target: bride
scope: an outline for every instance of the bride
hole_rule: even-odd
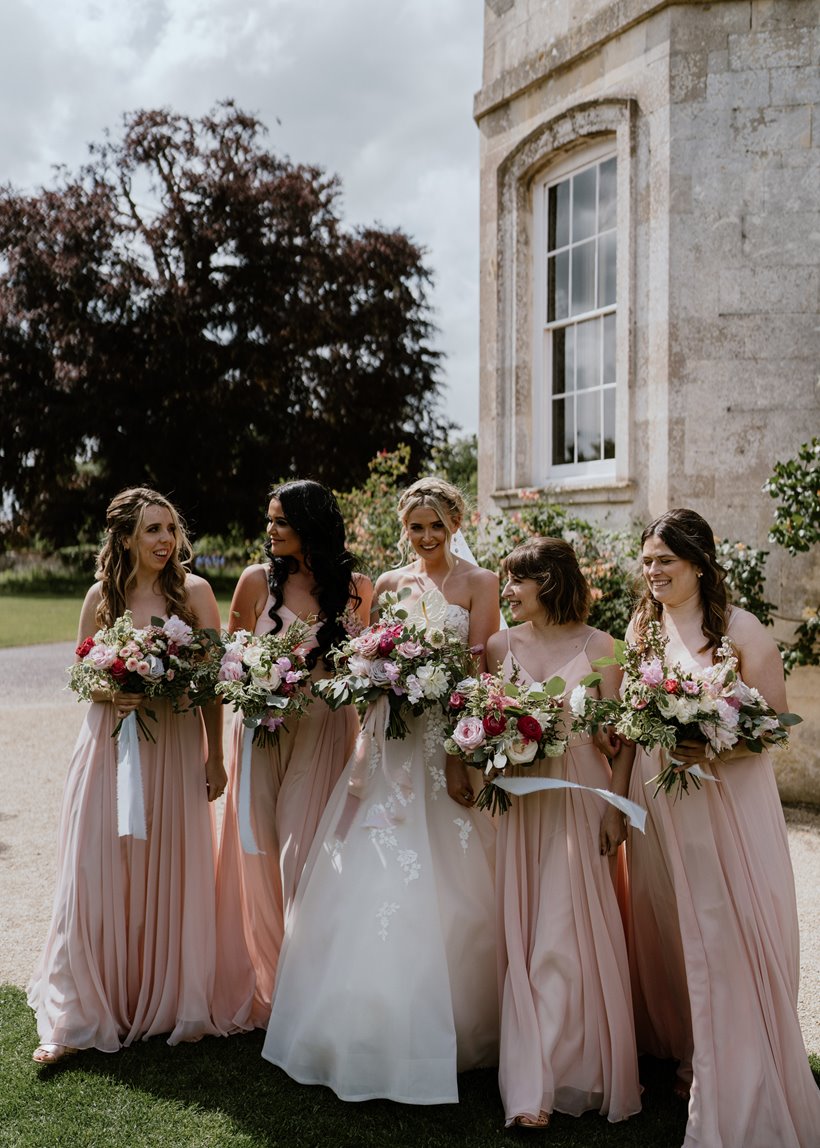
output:
[[[356,786],[354,753],[332,796],[316,836],[287,926],[263,1056],[301,1083],[328,1085],[343,1100],[386,1098],[405,1103],[432,1104],[458,1101],[456,1072],[497,1063],[498,1011],[495,955],[494,826],[486,816],[472,810],[473,789],[463,763],[444,757],[443,713],[430,711],[410,720],[405,740],[385,740],[378,728],[362,793]],[[456,487],[429,476],[413,484],[398,501],[403,543],[411,562],[378,577],[374,594],[411,589],[407,602],[443,603],[445,627],[470,645],[483,647],[499,625],[498,577],[451,553],[450,540],[461,524],[465,504]]]

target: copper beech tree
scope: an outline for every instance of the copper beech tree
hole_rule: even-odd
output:
[[[89,162],[75,173],[58,168],[53,186],[31,196],[7,187],[0,192],[0,474],[5,506],[16,525],[56,545],[72,542],[98,519],[111,493],[128,484],[147,482],[175,497],[201,531],[220,531],[233,524],[254,533],[270,479],[299,473],[347,490],[367,476],[367,462],[379,451],[407,442],[417,466],[445,435],[438,412],[439,365],[428,297],[430,278],[421,250],[402,231],[343,227],[339,213],[340,182],[317,168],[294,164],[264,147],[264,126],[228,101],[200,120],[164,111],[142,111],[125,116],[122,137],[91,145]]]

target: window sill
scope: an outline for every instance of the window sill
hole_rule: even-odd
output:
[[[548,481],[538,487],[498,490],[492,493],[492,499],[502,509],[514,509],[539,499],[565,506],[577,505],[629,503],[635,498],[636,486],[631,480],[619,480],[611,477],[585,478]]]

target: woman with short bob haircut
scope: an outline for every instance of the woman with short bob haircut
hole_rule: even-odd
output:
[[[616,893],[616,878],[626,832],[623,815],[587,788],[542,790],[513,798],[511,809],[499,819],[496,879],[498,901],[501,1020],[499,1083],[508,1127],[546,1128],[554,1110],[576,1115],[596,1109],[614,1123],[641,1111],[625,934]],[[488,667],[525,684],[561,677],[566,683],[566,697],[592,672],[592,661],[613,655],[613,640],[587,624],[591,595],[573,548],[561,538],[536,537],[515,548],[502,562],[503,592],[515,625],[489,639]],[[586,787],[611,790],[625,796],[629,773],[613,774],[604,753],[610,750],[608,739],[568,733],[566,753],[507,767],[507,775],[558,779]],[[588,690],[605,697],[616,697],[621,673],[616,665],[601,669],[601,682]]]

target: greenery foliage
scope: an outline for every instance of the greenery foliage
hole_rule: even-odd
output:
[[[445,435],[437,410],[440,355],[434,348],[429,275],[419,248],[403,232],[342,226],[339,181],[316,168],[292,163],[264,147],[264,125],[228,101],[198,120],[161,109],[126,115],[121,136],[91,145],[89,161],[76,172],[58,169],[53,186],[33,194],[0,188],[0,481],[18,538],[31,546],[35,533],[56,545],[95,535],[111,493],[133,483],[151,484],[183,506],[195,532],[223,532],[235,523],[248,535],[257,527],[251,491],[266,491],[272,473],[311,476],[335,486],[352,486],[366,478],[368,461],[379,449],[407,442],[416,470]]]
[[[0,988],[0,1059],[4,1067],[0,1095],[0,1144],[13,1148],[154,1148],[159,1144],[172,1148],[381,1148],[388,1143],[394,1148],[509,1148],[511,1134],[505,1130],[494,1068],[465,1074],[459,1078],[460,1104],[407,1107],[382,1100],[353,1104],[341,1102],[326,1088],[301,1086],[260,1058],[263,1031],[222,1039],[213,1037],[171,1048],[159,1036],[112,1055],[89,1050],[54,1068],[37,1069],[30,1057],[37,1040],[33,1018],[20,989]],[[580,1118],[556,1114],[549,1131],[549,1143],[557,1148],[671,1148],[681,1143],[686,1120],[685,1106],[672,1097],[672,1062],[647,1061],[643,1066],[645,1089],[642,1114],[614,1126],[592,1111]]]
[[[815,437],[809,442],[802,444],[794,458],[776,463],[773,473],[763,488],[778,502],[775,512],[775,523],[769,535],[771,541],[783,547],[792,555],[807,552],[820,541],[820,438]],[[793,641],[781,647],[786,673],[801,665],[820,665],[820,603],[804,608],[802,619],[795,630]]]

